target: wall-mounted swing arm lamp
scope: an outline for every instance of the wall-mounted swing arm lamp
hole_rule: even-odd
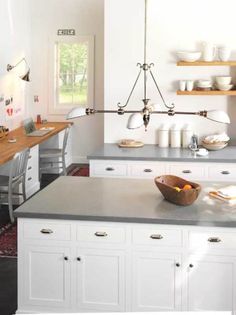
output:
[[[117,105],[117,110],[99,110],[87,108],[87,109],[78,107],[71,110],[67,115],[67,119],[73,119],[75,118],[98,113],[115,113],[119,115],[131,114],[128,120],[127,127],[129,129],[136,129],[145,126],[146,131],[150,120],[150,116],[153,114],[164,114],[169,116],[182,115],[197,115],[208,119],[216,122],[228,124],[230,123],[230,119],[226,112],[216,110],[193,112],[175,111],[175,104],[167,105],[167,104],[163,96],[152,71],[153,63],[148,64],[147,61],[147,10],[148,0],[145,0],[145,6],[144,29],[144,64],[138,63],[139,71],[133,86],[125,104],[121,105],[119,102]],[[144,96],[143,101],[144,107],[140,110],[126,110],[131,98],[142,73],[143,73],[144,83]],[[150,105],[150,100],[147,96],[147,84],[148,76],[150,76],[166,110],[164,111],[155,111],[156,106]]]
[[[8,64],[7,67],[7,71],[9,72],[11,71],[16,67],[23,62],[25,62],[26,65],[28,69],[27,68],[27,72],[23,75],[19,77],[24,81],[29,82],[30,82],[30,76],[29,78],[30,72],[30,68],[25,58],[22,58],[21,60],[14,65],[12,65]]]

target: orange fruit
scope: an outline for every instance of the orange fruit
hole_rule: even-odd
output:
[[[186,184],[185,186],[184,184],[183,190],[189,190],[193,188],[190,184]]]

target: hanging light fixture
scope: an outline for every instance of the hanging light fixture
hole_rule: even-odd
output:
[[[127,129],[136,129],[145,126],[146,131],[150,120],[150,116],[153,114],[162,114],[170,116],[179,115],[197,115],[208,119],[216,122],[228,124],[230,123],[230,119],[227,113],[223,111],[216,110],[192,112],[179,111],[175,111],[175,104],[168,105],[165,100],[158,85],[152,70],[154,63],[147,64],[147,14],[148,0],[145,0],[145,7],[144,30],[144,60],[143,64],[139,63],[136,65],[139,67],[139,71],[133,86],[125,104],[121,105],[119,102],[117,105],[117,110],[98,110],[90,108],[86,108],[77,107],[72,109],[67,115],[68,120],[83,116],[88,115],[99,113],[115,113],[119,115],[131,114],[128,120],[127,125]],[[143,72],[144,83],[144,87],[143,108],[140,110],[128,110],[126,109],[129,103],[138,82],[140,78]],[[155,110],[156,105],[150,105],[150,100],[147,96],[147,81],[149,75],[154,83],[156,89],[161,99],[163,104],[166,109],[165,111],[159,111]]]
[[[16,67],[23,62],[25,62],[26,65],[28,69],[26,73],[20,76],[20,79],[27,82],[30,82],[30,76],[29,78],[30,73],[30,69],[28,64],[25,58],[22,58],[21,60],[14,65],[12,65],[8,64],[7,67],[7,71],[9,72],[15,68]]]

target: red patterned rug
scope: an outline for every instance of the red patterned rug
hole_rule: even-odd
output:
[[[71,170],[68,174],[68,176],[76,176],[89,177],[89,168],[88,166],[82,167],[77,167],[77,166]]]
[[[17,255],[17,226],[15,222],[14,224],[8,223],[7,225],[3,226],[0,230],[0,257],[16,257]]]

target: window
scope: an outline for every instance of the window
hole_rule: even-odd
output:
[[[93,92],[94,83],[93,73],[94,63],[94,41],[92,36],[85,36],[73,37],[75,36],[68,38],[65,37],[61,40],[56,42],[54,48],[54,78],[53,83],[54,87],[53,106],[50,106],[50,110],[51,114],[65,114],[72,108],[77,106],[86,107],[93,107],[93,98],[94,90]]]

